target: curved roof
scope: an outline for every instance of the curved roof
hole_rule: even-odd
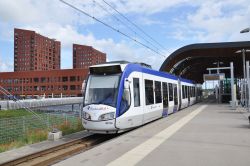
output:
[[[164,71],[188,79],[196,81],[198,83],[203,83],[203,74],[208,73],[207,68],[212,67],[217,67],[219,61],[221,67],[226,67],[230,66],[230,62],[234,62],[234,69],[235,77],[239,78],[242,77],[243,70],[242,53],[234,53],[237,51],[243,49],[250,49],[250,41],[244,41],[242,42],[235,42],[213,43],[207,43],[193,44],[185,46],[179,49],[174,52],[169,56],[167,58],[161,66],[160,71]],[[246,54],[246,60],[250,60],[250,52]],[[229,76],[229,71],[225,70],[222,72]]]

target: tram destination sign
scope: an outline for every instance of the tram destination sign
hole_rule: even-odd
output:
[[[204,81],[208,81],[219,80],[224,80],[225,78],[225,74],[224,73],[220,73],[218,74],[203,74]]]

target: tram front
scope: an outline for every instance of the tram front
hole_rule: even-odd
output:
[[[120,65],[113,65],[111,66],[103,64],[105,65],[97,65],[90,67],[90,71],[86,85],[85,93],[84,104],[82,115],[82,122],[85,129],[91,132],[98,133],[116,133],[118,129],[115,126],[115,122],[116,110],[118,91],[120,79],[122,72]]]

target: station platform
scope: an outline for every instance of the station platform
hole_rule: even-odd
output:
[[[90,135],[91,134],[85,131],[81,131],[73,134],[64,136],[63,138],[55,141],[44,141],[42,142],[29,145],[16,149],[15,149],[0,153],[0,165],[6,162],[17,159],[18,158],[32,154],[37,152],[51,148],[74,140],[77,139]]]
[[[128,166],[132,165],[145,166],[163,166],[167,165],[182,166],[230,166],[250,166],[250,128],[248,118],[249,113],[241,108],[232,111],[228,105],[205,103],[199,103],[169,116],[158,120],[133,130],[111,140],[101,144],[85,152],[79,154],[55,164],[57,166],[64,166],[68,165],[81,166],[85,165],[90,166],[101,166],[105,165],[112,166]]]

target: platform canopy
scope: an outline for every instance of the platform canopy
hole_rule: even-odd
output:
[[[203,74],[208,74],[207,68],[214,68],[219,66],[220,67],[226,67],[230,66],[230,62],[234,62],[234,68],[235,78],[243,78],[243,68],[242,53],[236,53],[236,51],[243,49],[250,49],[250,41],[244,41],[242,42],[234,42],[212,43],[207,43],[193,44],[185,46],[179,49],[174,52],[169,56],[167,58],[161,66],[160,71],[164,71],[185,78],[193,80],[198,83],[203,83]],[[220,72],[225,73],[226,77],[230,77],[229,72],[225,70]],[[250,60],[250,51],[246,55],[246,60]]]

